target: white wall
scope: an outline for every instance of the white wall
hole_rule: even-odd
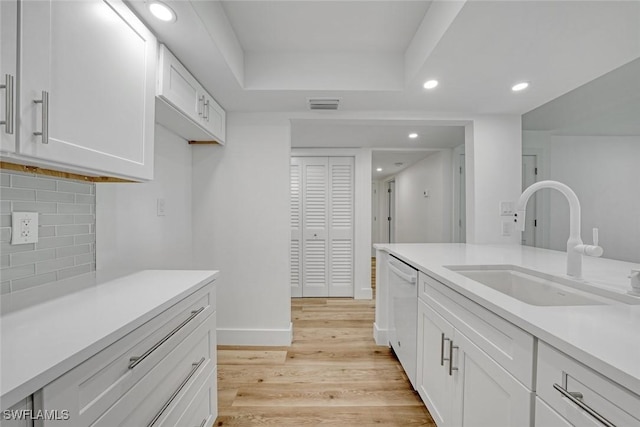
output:
[[[559,181],[564,183],[574,190],[581,204],[581,235],[586,244],[592,242],[592,227],[600,228],[600,244],[605,250],[604,257],[640,263],[640,177],[639,173],[640,149],[640,137],[582,136],[553,136],[546,132],[525,131],[523,135],[523,148],[540,148],[544,153],[541,160],[545,171],[545,178]],[[562,195],[552,190],[540,190],[549,194],[541,201],[546,203],[543,208],[544,219],[537,221],[548,240],[548,249],[565,250],[568,236],[568,204]]]
[[[402,171],[395,176],[396,188],[396,243],[439,243],[451,241],[452,192],[452,150],[443,150],[432,154]],[[428,197],[424,197],[424,190],[428,190]]]
[[[499,217],[499,205],[501,201],[517,201],[521,193],[522,143],[521,117],[511,115],[480,116],[474,120],[472,125],[468,125],[465,137],[467,213],[467,242],[487,244],[500,243],[519,243],[521,234],[513,228],[513,217]],[[503,236],[502,231],[503,222],[510,228],[510,236]]]
[[[227,133],[226,146],[207,146],[193,147],[193,219],[195,268],[219,269],[217,326],[219,344],[256,345],[289,345],[291,340],[290,281],[289,258],[290,235],[289,208],[290,125],[288,120],[265,114],[251,114],[229,113],[227,117]]]
[[[160,126],[156,125],[155,132],[155,165],[154,180],[147,183],[96,183],[96,269],[185,269],[192,268],[192,233],[191,224],[192,208],[191,185],[191,148],[186,141]],[[157,216],[157,198],[165,198],[165,216]]]

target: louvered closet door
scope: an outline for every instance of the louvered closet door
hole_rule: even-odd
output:
[[[290,204],[291,235],[290,258],[290,266],[291,272],[290,276],[291,292],[291,297],[302,297],[302,245],[301,241],[302,233],[302,163],[300,158],[291,158],[290,173]]]
[[[342,297],[353,296],[353,270],[354,248],[353,232],[354,214],[354,159],[347,157],[294,157],[291,161],[290,177],[291,181],[291,293],[292,297]]]
[[[328,158],[323,157],[302,158],[303,182],[302,222],[303,230],[302,234],[303,248],[302,276],[303,278],[302,293],[304,297],[321,297],[329,295],[328,274],[328,201],[329,197],[328,172]]]
[[[353,248],[354,244],[353,237],[354,209],[354,159],[350,157],[331,157],[329,161],[329,296],[336,297],[346,297],[353,296],[353,261],[354,255]]]

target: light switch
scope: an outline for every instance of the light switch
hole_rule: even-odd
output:
[[[501,233],[503,237],[508,237],[512,235],[512,233],[513,225],[511,221],[502,221],[502,233]]]
[[[158,198],[157,201],[157,216],[165,216],[165,199],[163,198]]]
[[[19,244],[38,243],[38,213],[34,212],[12,212],[12,235],[11,244],[15,245]]]

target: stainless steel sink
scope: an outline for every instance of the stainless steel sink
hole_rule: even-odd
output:
[[[640,300],[590,285],[586,283],[558,277],[510,265],[495,266],[485,265],[477,266],[447,266],[447,268],[459,274],[527,304],[538,306],[574,306],[603,305],[619,303],[634,304],[640,304]]]

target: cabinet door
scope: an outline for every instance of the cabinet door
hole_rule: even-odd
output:
[[[453,361],[455,386],[453,413],[456,418],[453,425],[465,427],[491,427],[495,426],[510,427],[524,427],[532,425],[532,407],[534,394],[530,391],[460,332],[456,331],[454,338]]]
[[[26,1],[22,3],[21,22],[20,131],[19,154],[65,165],[76,169],[135,179],[151,179],[153,175],[153,154],[154,108],[157,42],[154,36],[120,0],[52,1]]]
[[[175,107],[196,122],[200,122],[203,115],[205,97],[200,92],[200,85],[188,71],[163,44],[160,48],[160,59],[159,96]]]
[[[206,91],[203,90],[199,93],[198,98],[203,100],[202,114],[200,124],[209,132],[215,136],[220,143],[224,143],[225,135],[225,127],[226,115],[224,111],[220,106]]]
[[[0,125],[1,141],[1,151],[6,152],[15,152],[15,146],[16,136],[15,125],[16,121],[15,116],[16,73],[17,51],[17,0],[8,0],[4,1],[0,1],[0,84],[5,86],[0,92],[0,121],[5,123]]]
[[[448,366],[449,340],[453,338],[454,330],[453,326],[422,301],[418,301],[418,310],[417,377],[416,381],[417,390],[434,420],[439,427],[453,426],[452,413],[453,377],[449,375]]]

